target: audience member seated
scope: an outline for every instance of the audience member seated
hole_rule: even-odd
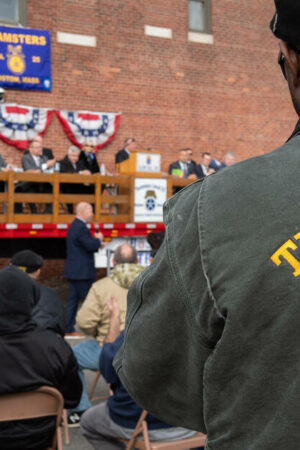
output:
[[[75,409],[69,412],[68,422],[71,427],[79,426],[81,416],[85,410],[91,407],[91,403],[88,398],[83,375],[83,369],[98,370],[99,362],[99,358],[105,337],[107,333],[109,324],[109,311],[107,305],[107,300],[112,296],[116,297],[119,306],[121,311],[121,323],[123,328],[125,324],[126,306],[126,301],[128,289],[139,273],[143,272],[143,267],[137,264],[137,254],[135,249],[128,244],[124,243],[116,249],[113,260],[114,268],[108,277],[106,277],[94,283],[91,288],[77,315],[77,324],[84,333],[94,338],[76,345],[72,348],[78,363],[83,386],[82,396],[80,402]]]
[[[60,161],[60,173],[69,173],[78,174],[89,175],[92,173],[86,167],[83,161],[79,159],[80,151],[76,146],[71,146],[68,148],[68,152],[64,159]],[[61,192],[65,194],[84,194],[88,193],[88,188],[91,186],[86,186],[82,184],[74,183],[61,183]],[[73,214],[73,204],[67,204],[69,214]]]
[[[55,290],[40,284],[39,283],[40,293],[40,297],[38,302],[32,311],[32,317],[33,321],[43,328],[52,330],[64,337],[65,328],[66,326],[65,319],[65,312],[63,303]],[[36,253],[30,250],[24,250],[16,253],[11,260],[11,264],[22,270],[35,280],[39,278],[43,264],[43,258]]]
[[[113,366],[113,360],[124,340],[124,331],[121,332],[121,316],[117,300],[113,297],[108,300],[109,315],[110,319],[108,332],[105,338],[100,358],[100,371],[106,380],[110,385],[113,395],[105,402],[91,408],[83,414],[80,425],[82,434],[85,436],[93,447],[98,450],[102,449],[111,450],[123,449],[124,445],[116,438],[130,439],[131,435],[142,412],[142,410],[133,400],[123,386]],[[174,441],[191,437],[197,432],[169,425],[156,418],[149,413],[146,418],[149,431],[149,436],[150,440],[169,440]]]
[[[17,267],[11,265],[0,271],[0,359],[1,363],[0,394],[28,391],[33,390],[43,385],[55,387],[62,393],[65,401],[65,407],[75,407],[81,397],[82,386],[78,373],[77,364],[71,349],[64,339],[51,330],[42,329],[32,321],[32,309],[38,303],[40,295],[40,286],[30,277]],[[47,417],[32,420],[0,422],[0,448],[4,450],[44,450],[50,446],[55,426],[55,418]]]
[[[53,171],[54,167],[56,161],[55,158],[49,159],[42,155],[42,146],[39,140],[30,141],[28,153],[25,153],[22,158],[22,167],[25,172],[32,173],[50,173]],[[29,192],[36,193],[52,193],[52,188],[51,184],[47,183],[25,182],[20,182],[16,187],[16,192],[29,193]],[[48,203],[44,211],[45,214],[52,214],[52,204]],[[29,203],[30,208],[32,213],[35,214],[37,213],[37,208],[35,203]],[[22,204],[16,204],[15,212],[22,212]]]
[[[94,147],[92,142],[86,142],[82,148],[82,149],[79,156],[79,160],[83,162],[85,167],[85,169],[89,170],[91,174],[98,173],[99,173],[99,166],[97,160],[96,155],[94,152]]]
[[[202,178],[215,172],[215,170],[211,168],[210,167],[211,158],[211,154],[207,152],[204,152],[202,155],[202,160],[200,164],[196,166],[195,171],[197,178],[201,179]]]
[[[124,140],[124,145],[123,149],[122,149],[116,153],[115,158],[115,163],[117,164],[129,159],[130,153],[130,152],[135,150],[137,146],[136,147],[136,142],[134,138],[128,138]]]

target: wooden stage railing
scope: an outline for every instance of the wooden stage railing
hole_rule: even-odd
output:
[[[100,174],[88,175],[66,174],[55,173],[51,174],[37,174],[11,171],[7,172],[0,172],[0,184],[4,184],[4,192],[0,192],[0,223],[71,223],[75,216],[68,213],[67,204],[75,204],[81,201],[85,201],[94,204],[95,212],[94,221],[102,223],[124,223],[133,222],[134,192],[134,176],[129,175],[107,176],[101,176]],[[22,182],[50,183],[52,187],[52,193],[25,193],[15,192],[16,186]],[[62,194],[61,189],[61,183],[94,185],[94,194]],[[193,181],[171,177],[167,177],[167,196],[171,197],[174,186],[186,186]],[[52,214],[42,214],[43,206],[47,203],[52,203]],[[27,206],[30,202],[38,205],[38,213],[33,215]],[[25,205],[22,213],[15,213],[15,203]]]

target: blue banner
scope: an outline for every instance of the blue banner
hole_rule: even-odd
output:
[[[52,84],[51,75],[51,57],[50,34],[48,31],[22,28],[15,28],[0,26],[0,86],[9,88],[42,90],[51,91]]]

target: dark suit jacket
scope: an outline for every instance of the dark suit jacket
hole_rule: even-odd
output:
[[[78,160],[75,164],[76,168],[76,171],[74,168],[67,155],[63,160],[59,161],[60,165],[60,173],[72,173],[74,174],[86,169],[85,165],[84,165],[83,161]],[[88,186],[84,186],[81,182],[80,184],[76,183],[61,183],[61,192],[67,194],[84,194],[89,193],[88,188]],[[72,213],[72,207],[69,212]]]
[[[169,167],[169,174],[172,174],[172,170],[174,169],[178,169],[181,170],[181,166],[180,165],[179,160],[175,162],[170,164]],[[191,174],[195,173],[194,167],[191,165],[187,164],[187,167],[188,171],[187,176]]]
[[[34,159],[33,158],[30,153],[27,153],[23,155],[22,160],[22,167],[24,171],[30,170],[33,169],[35,170],[38,169],[42,170],[41,167],[37,166]],[[44,156],[40,156],[40,164],[46,163],[48,159]]]
[[[89,170],[92,174],[97,173],[99,173],[99,166],[95,154],[94,157],[92,159],[87,156],[84,151],[81,151],[79,158],[79,162],[80,160],[84,165],[86,170]]]
[[[119,163],[128,159],[129,159],[129,155],[125,149],[124,148],[117,152],[117,154],[115,156],[115,163]]]
[[[101,241],[91,236],[90,232],[86,225],[82,220],[75,218],[68,231],[66,241],[67,253],[67,257],[64,271],[64,275],[67,279],[74,280],[82,280],[95,279],[96,272],[94,264],[94,253],[97,252],[101,244]]]
[[[78,173],[78,172],[86,169],[85,165],[84,165],[83,161],[78,160],[76,164],[75,162],[76,170],[74,168],[71,162],[68,157],[69,156],[65,156],[65,157],[63,160],[59,161],[60,165],[60,172],[63,173]]]
[[[204,173],[202,168],[200,164],[195,167],[195,171],[197,178],[199,178],[200,179],[205,177],[206,175]]]

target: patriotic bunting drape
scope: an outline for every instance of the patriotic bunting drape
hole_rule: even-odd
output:
[[[120,118],[120,114],[98,112],[80,111],[71,111],[63,110],[61,111],[55,111],[58,117],[66,134],[72,143],[81,148],[85,142],[92,142],[94,146],[97,150],[105,146],[108,142],[112,140],[116,133]]]
[[[3,141],[20,149],[26,149],[28,146],[28,142],[38,135],[43,135],[46,131],[51,119],[53,112],[52,110],[44,108],[38,108],[13,104],[2,104],[0,107],[0,137]]]
[[[72,143],[81,148],[87,142],[92,142],[97,150],[103,147],[114,138],[119,124],[120,117],[121,113],[112,113],[81,111],[72,111],[63,110],[55,112],[67,136]],[[46,108],[38,108],[14,104],[2,104],[0,107],[0,139],[9,144],[21,149],[26,149],[30,140],[39,135],[44,135],[50,123],[54,111]]]

